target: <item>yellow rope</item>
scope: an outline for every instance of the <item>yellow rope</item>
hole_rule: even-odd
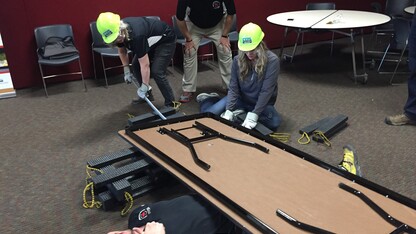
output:
[[[126,201],[126,206],[122,209],[121,214],[121,216],[125,216],[129,211],[132,208],[133,204],[133,198],[131,194],[127,192],[124,193],[124,194]]]
[[[87,209],[90,208],[97,207],[95,208],[100,208],[102,204],[100,202],[96,201],[95,200],[94,190],[94,186],[93,182],[88,182],[88,179],[92,177],[90,173],[90,169],[92,171],[97,171],[101,173],[102,173],[102,171],[98,169],[91,167],[87,165],[86,170],[87,177],[86,178],[86,186],[83,191],[83,207]],[[86,194],[89,191],[91,191],[91,201],[87,201]]]
[[[84,204],[83,202],[83,207],[87,209],[90,208],[100,208],[102,204],[100,203],[102,202],[95,201],[94,190],[93,186],[93,182],[89,182],[84,189],[83,194],[83,198]],[[90,190],[91,192],[91,201],[87,201],[86,197],[86,193]]]
[[[288,142],[290,139],[290,135],[291,137],[290,133],[281,133],[275,132],[270,134],[269,135],[269,136],[276,140],[283,142]]]
[[[130,119],[135,117],[135,116],[129,113],[127,113],[128,118]]]
[[[326,137],[322,131],[314,131],[314,135],[321,138],[325,144],[329,147],[331,147],[331,143],[327,137]]]
[[[90,175],[90,170],[92,171],[96,171],[102,174],[103,172],[102,170],[95,168],[91,167],[87,165],[86,167],[86,171],[87,177],[86,179],[92,178],[91,173]]]
[[[298,139],[298,143],[304,145],[309,144],[310,142],[310,138],[308,134],[309,133],[303,132],[302,136]],[[303,141],[301,140],[305,138],[305,139],[307,140]]]
[[[173,108],[176,110],[178,110],[182,104],[183,103],[181,103],[177,101],[173,101],[172,104],[173,102]]]

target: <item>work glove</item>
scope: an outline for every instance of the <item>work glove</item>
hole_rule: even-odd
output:
[[[233,111],[232,112],[234,116],[235,117],[236,117],[241,114],[245,113],[245,111],[241,109],[237,109]]]
[[[132,82],[133,76],[130,71],[130,70],[129,66],[125,66],[123,67],[124,71],[124,79],[127,84],[130,84]]]
[[[257,124],[258,119],[258,115],[257,114],[252,112],[248,112],[244,121],[242,125],[244,127],[248,129],[253,129]]]
[[[234,116],[233,112],[229,111],[231,110],[226,110],[225,112],[221,114],[221,117],[228,120],[232,121],[234,120]]]
[[[138,96],[142,99],[144,99],[148,96],[147,95],[148,90],[149,92],[150,86],[144,83],[141,83],[143,84],[139,87],[141,88],[138,88],[137,92]]]

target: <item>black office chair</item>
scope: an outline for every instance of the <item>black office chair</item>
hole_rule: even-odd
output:
[[[204,46],[210,46],[210,51],[204,54],[198,54],[198,58],[200,58],[203,60],[206,58],[211,58],[213,61],[214,57],[213,43],[210,39],[204,38],[202,38],[199,44],[198,50],[199,52],[199,48],[203,47]],[[182,52],[185,52],[183,51],[186,41],[186,40],[179,29],[176,21],[177,20],[175,15],[173,16],[172,17],[172,22],[174,31],[177,37],[177,39],[176,43],[180,45],[182,49]]]
[[[230,44],[231,42],[232,49],[232,53],[234,57],[236,55],[238,51],[238,47],[237,42],[238,42],[239,34],[237,28],[237,15],[234,15],[233,20],[232,26],[231,26],[229,34],[228,33]]]
[[[107,67],[105,63],[105,59],[108,58],[116,59],[120,62],[119,58],[118,49],[115,47],[109,47],[103,40],[101,35],[98,31],[96,26],[96,22],[94,21],[95,22],[90,22],[90,28],[92,39],[91,49],[93,61],[94,75],[95,79],[97,79],[96,62],[95,54],[98,54],[100,57],[104,76],[106,85],[106,88],[108,88],[108,84],[107,71],[113,69],[122,67],[121,63],[120,65],[119,65]]]
[[[398,68],[402,61],[405,54],[408,50],[408,37],[410,32],[411,20],[406,18],[402,18],[396,17],[394,20],[394,33],[390,41],[385,50],[377,70],[381,74],[393,74],[390,80],[390,84],[394,85],[393,80],[396,74],[400,73],[407,74],[407,72],[398,72]],[[387,71],[381,68],[385,62],[395,62],[395,67],[393,71]]]
[[[297,35],[293,51],[292,52],[291,58],[290,62],[292,63],[295,55],[299,39],[300,35],[301,37],[301,53],[302,55],[304,40],[304,34],[308,32],[322,32],[322,30],[302,29],[298,28],[300,29],[296,29]],[[308,3],[306,6],[306,10],[335,10],[336,8],[336,4],[334,3],[329,2],[327,3]],[[332,32],[331,45],[330,54],[332,57],[333,50],[334,36],[334,32]]]
[[[71,75],[80,75],[84,86],[85,91],[88,91],[85,83],[81,65],[80,57],[79,53],[69,56],[61,58],[46,58],[42,57],[41,52],[45,45],[48,39],[52,37],[60,37],[58,38],[72,37],[72,41],[74,42],[74,37],[71,25],[67,24],[58,24],[54,25],[50,25],[46,26],[38,27],[34,29],[34,33],[37,46],[38,62],[46,96],[48,97],[48,94],[45,80],[51,78],[60,76]],[[43,69],[43,66],[62,66],[73,62],[78,60],[79,67],[79,71],[75,72],[67,73],[60,73],[48,75],[45,76]]]
[[[414,5],[414,0],[386,0],[386,4],[383,11],[380,3],[376,2],[371,3],[371,6],[374,12],[381,13],[390,16],[392,20],[384,24],[373,27],[373,33],[374,41],[372,50],[367,51],[367,53],[374,54],[384,53],[384,49],[383,51],[377,50],[379,36],[395,37],[395,19],[411,19],[411,15],[405,12],[404,10],[406,7]]]

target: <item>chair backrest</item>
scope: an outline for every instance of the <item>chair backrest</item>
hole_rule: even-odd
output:
[[[235,14],[233,18],[233,20],[230,30],[230,32],[237,31],[237,15]]]
[[[409,6],[413,6],[414,4],[414,0],[388,0],[386,1],[385,12],[384,10],[385,14],[386,14],[393,17],[396,16],[408,16],[410,14],[405,13],[404,8],[408,7]]]
[[[159,16],[143,16],[150,19],[152,19],[161,20]]]
[[[173,15],[172,18],[172,23],[174,31],[177,37],[177,39],[184,39],[184,37],[180,30],[179,29],[178,25],[177,24],[177,20],[175,15]]]
[[[308,3],[306,6],[306,10],[335,10],[336,8],[336,4],[334,3],[329,2],[325,3]]]
[[[93,47],[106,47],[108,46],[104,41],[102,38],[101,34],[98,31],[96,25],[96,21],[92,21],[94,22],[90,22],[90,30],[92,38],[93,43]]]
[[[159,21],[161,20],[159,16],[138,16],[134,17],[136,16],[132,16],[130,17],[126,17],[121,20],[133,20],[137,18],[143,18],[143,17],[145,18],[159,20]]]
[[[36,39],[37,47],[38,48],[44,47],[45,44],[48,38],[53,37],[60,37],[65,38],[63,37],[71,36],[73,39],[74,44],[75,44],[74,39],[72,28],[72,26],[68,24],[58,24],[56,25],[51,25],[38,27],[34,29],[35,39]]]

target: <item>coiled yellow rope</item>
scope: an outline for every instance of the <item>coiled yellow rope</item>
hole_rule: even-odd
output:
[[[88,182],[88,179],[92,177],[90,173],[90,169],[92,171],[97,171],[101,173],[103,172],[99,169],[93,168],[87,165],[86,170],[87,177],[86,178],[86,186],[83,191],[83,207],[87,209],[90,208],[99,208],[102,206],[101,202],[95,201],[94,189],[94,185],[93,182]],[[91,201],[87,201],[87,195],[86,195],[88,191],[91,191]]]
[[[317,137],[321,138],[323,140],[324,144],[325,144],[329,147],[331,147],[331,143],[327,137],[326,137],[322,131],[314,131],[314,135]]]
[[[183,103],[181,103],[177,101],[173,101],[172,104],[173,102],[173,108],[176,110],[178,110],[182,104]]]
[[[290,135],[291,137],[290,133],[281,133],[275,132],[270,134],[269,135],[269,136],[276,140],[286,143],[284,142],[288,142],[290,139]]]
[[[132,208],[134,200],[133,199],[132,195],[130,193],[126,192],[124,194],[126,200],[126,204],[124,208],[123,208],[121,212],[121,216],[125,216],[129,211]]]
[[[299,139],[298,138],[298,143],[304,145],[309,144],[310,142],[310,138],[308,134],[309,133],[304,132],[303,133]],[[302,140],[305,139],[307,140]]]

